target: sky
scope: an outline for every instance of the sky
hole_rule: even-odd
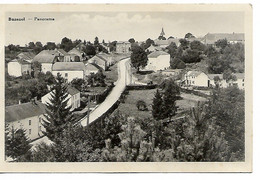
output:
[[[99,39],[99,41],[105,40],[105,42],[117,40],[118,41],[127,41],[131,38],[133,38],[137,41],[143,41],[149,38],[156,39],[160,33],[163,26],[166,38],[170,36],[182,38],[189,32],[198,37],[203,36],[208,33],[244,33],[244,16],[243,12],[122,12],[90,12],[86,13],[82,12],[71,13],[16,13],[14,12],[6,14],[5,45],[12,44],[24,46],[30,42],[34,42],[39,41],[43,43],[50,42],[60,43],[62,38],[67,37],[73,40],[79,39],[93,42],[96,35]],[[28,21],[27,18],[33,18],[38,17],[44,18],[48,17],[56,19],[53,21]],[[8,21],[8,17],[16,18],[21,17],[25,17],[26,21],[19,22],[15,21]]]

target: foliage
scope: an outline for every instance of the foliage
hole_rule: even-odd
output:
[[[201,61],[202,57],[200,56],[201,54],[198,50],[194,50],[188,49],[187,50],[183,52],[183,54],[182,58],[181,58],[183,62],[188,63],[196,63]]]
[[[134,38],[130,38],[128,41],[131,43],[135,43],[135,39]]]
[[[87,80],[87,84],[92,87],[100,87],[98,86],[104,87],[106,86],[105,79],[106,77],[102,71],[103,70],[99,70],[96,74],[92,73],[88,76]]]
[[[175,58],[171,58],[170,63],[170,67],[173,69],[184,69],[186,66],[184,62],[178,58],[177,57]]]
[[[180,43],[180,47],[184,50],[188,48],[189,48],[189,41],[188,41],[185,39],[180,39],[179,41]]]
[[[85,90],[84,86],[85,88],[85,83],[84,79],[78,78],[76,78],[71,81],[71,86],[82,92],[84,90]]]
[[[21,129],[15,129],[6,127],[5,130],[5,155],[14,159],[14,160],[18,159],[28,153],[31,147],[30,142],[26,134],[25,130]]]
[[[185,34],[185,37],[183,38],[195,38],[195,36],[190,33]]]
[[[206,47],[204,44],[197,40],[190,42],[190,47],[192,50],[196,50],[199,51],[204,52]]]
[[[222,49],[225,49],[226,46],[228,46],[228,42],[227,39],[220,39],[215,42],[216,47],[218,47]]]
[[[60,48],[63,49],[67,52],[74,48],[72,40],[66,37],[64,37],[61,41]]]
[[[138,110],[143,111],[149,110],[148,109],[146,103],[142,100],[138,100],[136,104],[136,105],[138,109]]]
[[[137,46],[133,46],[132,49],[131,58],[130,56],[132,66],[137,69],[137,72],[139,72],[140,67],[144,68],[147,64],[148,58],[146,53],[140,46],[136,45]]]
[[[165,40],[167,39],[163,36],[159,36],[158,39],[161,40]]]
[[[162,96],[158,89],[157,90],[155,94],[153,99],[152,110],[152,114],[154,119],[158,120],[163,119],[163,101]]]
[[[46,113],[45,118],[47,118],[43,120],[43,126],[45,127],[45,131],[44,134],[51,140],[55,142],[64,128],[66,128],[66,126],[70,118],[71,113],[70,110],[71,107],[69,106],[68,105],[69,98],[68,97],[67,87],[63,79],[60,74],[58,74],[56,79],[56,83],[54,85],[51,93],[51,97],[50,101],[46,105]]]
[[[165,48],[168,49],[168,53],[169,53],[171,58],[174,58],[177,54],[177,47],[176,43],[173,42],[168,46]]]
[[[86,45],[85,49],[84,47],[83,50],[86,54],[86,55],[91,56],[92,56],[96,55],[96,50],[94,46],[90,45]]]
[[[57,48],[56,44],[53,42],[47,42],[45,46],[44,47],[45,50],[55,50],[53,49]]]

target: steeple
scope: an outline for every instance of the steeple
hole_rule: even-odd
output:
[[[163,28],[162,29],[162,33],[161,31],[160,36],[164,36],[165,34]]]

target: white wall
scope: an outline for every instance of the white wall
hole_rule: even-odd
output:
[[[8,73],[9,75],[17,77],[22,76],[21,68],[21,64],[20,64],[17,62],[9,62],[8,65]]]
[[[42,68],[42,72],[45,73],[49,71],[50,72],[52,72],[52,63],[41,63],[42,67],[40,68]]]
[[[76,78],[83,79],[84,79],[84,71],[52,71],[52,74],[55,76],[57,76],[58,73],[60,73],[62,77],[68,80],[68,82],[70,82],[74,79]],[[67,73],[67,78],[66,76]]]
[[[44,115],[39,115],[41,116],[36,116],[24,119],[19,121],[16,121],[9,123],[8,122],[9,128],[20,129],[24,129],[26,132],[26,136],[31,140],[33,140],[42,136],[43,136],[42,130],[43,132],[45,129],[42,124],[41,119],[45,118]],[[31,124],[29,124],[29,121],[31,121]]]
[[[147,66],[144,68],[147,70],[151,70],[155,71],[168,69],[170,66],[170,55],[161,55],[156,58],[148,58]]]

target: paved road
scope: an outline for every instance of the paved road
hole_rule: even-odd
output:
[[[91,112],[89,116],[89,123],[93,122],[109,110],[112,105],[120,98],[121,94],[124,90],[126,86],[127,85],[131,83],[131,77],[130,60],[128,57],[127,59],[121,60],[118,65],[118,79],[116,83],[115,82],[115,86],[105,100],[105,101],[100,104],[97,108],[92,111]],[[87,116],[84,117],[84,118],[80,120],[80,122],[82,126],[86,126],[87,124]]]

